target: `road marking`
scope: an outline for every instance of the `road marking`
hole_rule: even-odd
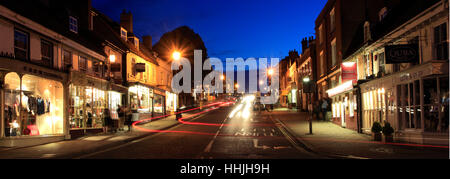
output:
[[[226,121],[229,118],[225,118],[220,127],[219,128],[219,129],[213,138],[208,144],[204,151],[204,153],[208,153],[210,152],[214,142],[219,134]],[[237,134],[236,132],[235,136]]]
[[[72,158],[74,159],[79,159],[91,157],[99,154],[125,147],[133,144],[136,143],[156,137],[165,134],[163,133],[154,133],[156,134],[151,134],[153,135],[146,136],[140,139],[134,140],[130,142],[107,149],[91,153]],[[184,126],[184,124],[178,124],[180,125],[176,125],[166,130],[174,130],[181,127],[182,126]],[[190,121],[194,121],[204,116],[209,113],[206,113],[201,115],[193,117]]]

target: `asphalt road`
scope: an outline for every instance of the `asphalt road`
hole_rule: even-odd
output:
[[[298,159],[321,158],[312,153],[305,151],[302,147],[295,144],[272,119],[271,113],[254,111],[252,102],[244,101],[228,107],[223,107],[202,115],[185,124],[181,124],[175,127],[133,142],[106,150],[83,156],[80,158],[95,159]]]

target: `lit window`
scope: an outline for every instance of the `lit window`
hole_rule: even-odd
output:
[[[69,27],[70,31],[75,32],[73,33],[78,33],[78,24],[77,19],[71,16],[69,18]]]
[[[121,28],[121,38],[125,40],[126,42],[127,40],[127,31],[123,28]]]

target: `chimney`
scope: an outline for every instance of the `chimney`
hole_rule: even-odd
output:
[[[120,16],[120,25],[128,31],[128,32],[133,33],[133,20],[132,13],[130,12],[127,13],[124,9]]]
[[[143,39],[143,44],[147,49],[152,50],[152,37],[148,35],[142,37]]]

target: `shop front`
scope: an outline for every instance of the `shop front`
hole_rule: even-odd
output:
[[[104,114],[108,108],[107,97],[107,81],[88,76],[84,74],[76,72],[71,72],[72,83],[70,85],[69,121],[71,137],[74,138],[84,135],[88,133],[100,133],[105,131],[103,129],[104,125]]]
[[[37,144],[40,142],[48,142],[62,140],[66,138],[67,133],[64,107],[65,99],[65,87],[64,85],[68,75],[45,68],[20,62],[16,63],[4,63],[0,64],[0,98],[2,110],[1,111],[1,127],[0,146],[20,146],[25,141],[24,145]]]
[[[118,108],[123,105],[122,96],[126,93],[127,89],[124,87],[105,80],[93,77],[76,72],[71,72],[72,82],[69,87],[70,98],[69,107],[69,122],[71,137],[76,138],[86,134],[98,133],[105,132],[105,118],[107,114],[112,117],[115,127],[121,127],[123,122],[119,119],[118,112]]]
[[[151,118],[153,116],[152,111],[153,113],[153,104],[154,92],[153,88],[140,84],[133,84],[133,85],[129,87],[128,92],[130,107],[133,113],[133,121],[137,121],[139,120]]]
[[[153,110],[154,116],[161,116],[166,114],[166,102],[165,104],[166,98],[166,91],[158,89],[155,88],[154,93],[153,104]]]
[[[366,133],[370,133],[370,129],[374,121],[381,122],[389,122],[394,128],[396,132],[394,137],[398,140],[419,143],[444,144],[448,144],[449,120],[449,89],[448,66],[448,62],[429,62],[411,68],[407,70],[365,83],[361,85],[363,108],[363,128]]]
[[[331,107],[332,111],[332,122],[343,127],[348,128],[354,130],[358,130],[357,109],[357,94],[358,96],[357,90],[354,85],[353,81],[348,81],[334,88],[327,91],[328,95],[332,101]]]
[[[171,114],[175,114],[173,113],[177,112],[178,98],[177,94],[166,91],[166,110],[169,115],[169,113]]]

